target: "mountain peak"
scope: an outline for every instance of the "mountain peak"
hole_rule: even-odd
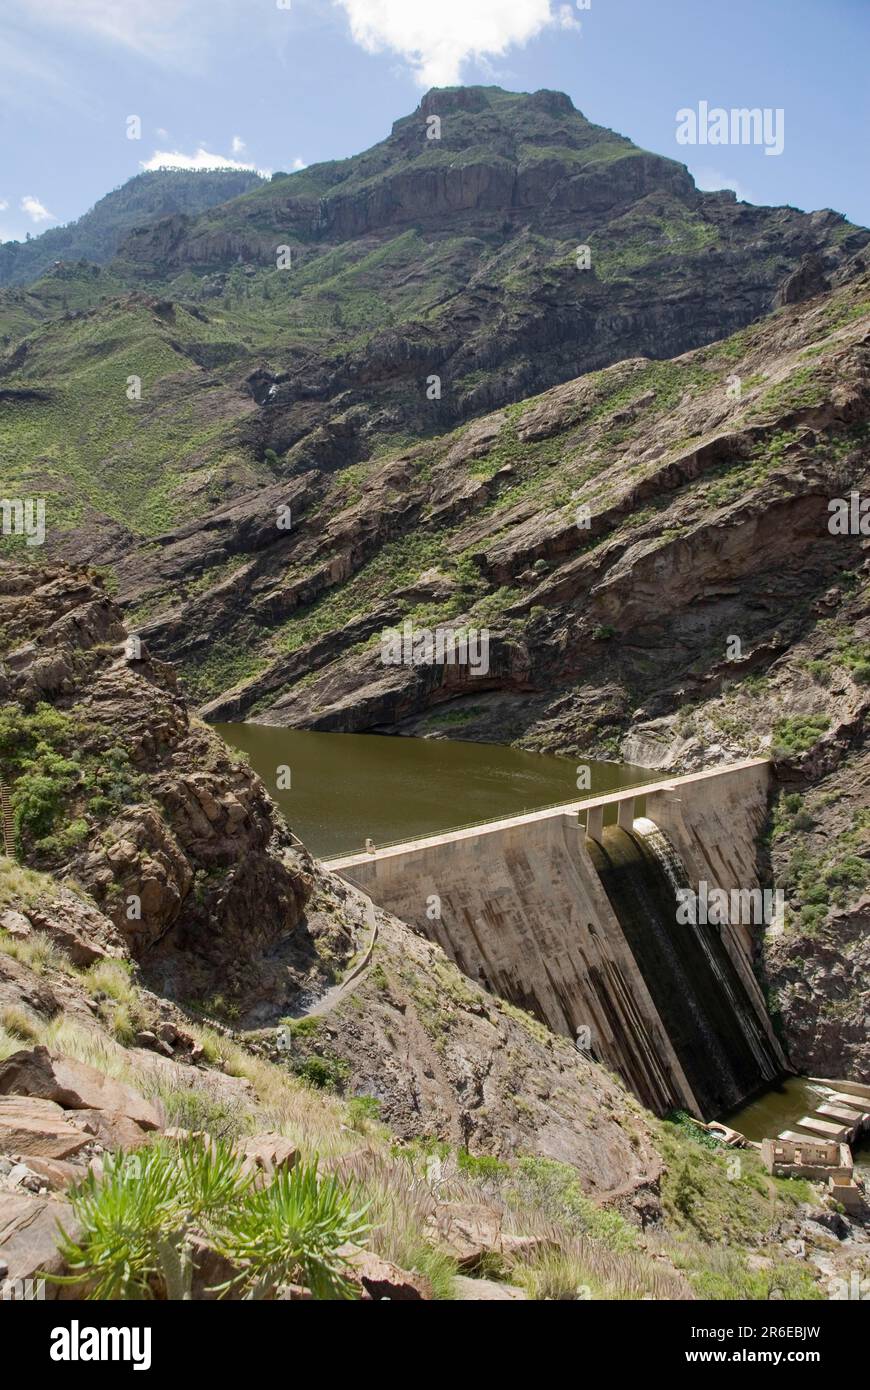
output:
[[[540,89],[534,93],[514,92],[495,86],[454,86],[450,87],[435,87],[428,90],[421,99],[418,110],[425,115],[434,114],[442,115],[454,111],[478,112],[509,104],[532,107],[554,115],[575,113],[576,109],[567,93],[548,89]]]

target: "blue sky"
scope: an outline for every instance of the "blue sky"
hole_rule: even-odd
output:
[[[588,0],[494,0],[4,0],[0,27],[0,239],[21,238],[79,216],[101,195],[158,159],[207,163],[226,158],[272,171],[356,153],[386,136],[394,119],[413,110],[426,87],[458,82],[497,84],[513,90],[563,89],[590,119],[626,134],[640,145],[687,162],[703,187],[731,186],[750,201],[836,208],[861,224],[870,225],[870,85],[866,78],[870,39],[870,0]],[[759,145],[678,146],[676,112],[703,102],[722,107],[783,108],[785,137],[783,154],[769,157]],[[142,139],[127,139],[127,117],[141,117]]]

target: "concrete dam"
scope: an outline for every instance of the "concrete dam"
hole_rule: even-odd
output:
[[[752,966],[753,926],[744,921],[681,923],[677,909],[679,890],[717,889],[746,896],[758,889],[755,842],[765,814],[770,770],[766,760],[749,761],[326,861],[327,866],[441,946],[463,972],[503,998],[528,1010],[557,1032],[572,1037],[581,1050],[618,1073],[645,1106],[660,1114],[678,1107],[706,1120],[730,1109],[789,1069],[775,1036]]]

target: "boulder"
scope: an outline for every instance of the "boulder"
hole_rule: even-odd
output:
[[[119,1113],[96,1109],[78,1109],[65,1112],[69,1122],[87,1136],[89,1141],[95,1141],[108,1150],[132,1150],[143,1146],[149,1142],[150,1132],[143,1129],[127,1116]]]
[[[478,1268],[486,1254],[501,1251],[501,1213],[482,1204],[468,1203],[443,1203],[429,1219],[428,1223],[432,1237],[443,1250],[454,1258],[462,1271],[470,1272]]]
[[[557,1242],[544,1237],[520,1235],[506,1232],[500,1234],[498,1250],[506,1259],[520,1260],[529,1258],[547,1249],[557,1248]]]
[[[365,1249],[354,1248],[348,1256],[350,1267],[350,1276],[368,1298],[374,1301],[386,1299],[392,1301],[412,1301],[429,1300],[433,1298],[433,1291],[427,1279],[416,1272],[409,1272]]]
[[[19,1189],[38,1194],[45,1185],[37,1174],[23,1162],[19,1161],[14,1163],[3,1181],[3,1187],[7,1190],[11,1191]]]
[[[101,959],[125,955],[123,940],[112,921],[96,908],[68,889],[61,887],[56,896],[27,908],[27,917],[34,930],[50,938],[68,957],[75,966],[86,967]]]
[[[238,1147],[244,1156],[243,1171],[247,1173],[253,1171],[262,1172],[268,1181],[279,1169],[291,1169],[295,1164],[298,1154],[298,1148],[282,1135],[272,1132],[255,1135],[243,1140]]]
[[[55,1159],[66,1159],[81,1151],[90,1141],[89,1136],[71,1123],[62,1108],[50,1100],[12,1095],[0,1095],[0,1151],[21,1155],[28,1161],[31,1155]]]
[[[6,1267],[0,1286],[4,1297],[16,1300],[37,1297],[55,1300],[59,1295],[58,1286],[40,1280],[41,1273],[60,1274],[64,1272],[63,1260],[57,1250],[58,1224],[74,1239],[80,1238],[81,1230],[68,1204],[49,1197],[42,1197],[16,1192],[0,1194],[0,1268]],[[29,1286],[25,1281],[34,1281]]]
[[[32,926],[28,919],[19,911],[8,909],[0,913],[0,928],[10,936],[19,940],[27,939],[32,933]]]
[[[66,1160],[30,1154],[26,1159],[26,1167],[40,1179],[41,1183],[51,1189],[61,1191],[84,1178],[87,1170],[84,1165]]]
[[[44,1018],[51,1018],[58,1012],[60,1005],[51,987],[30,968],[10,955],[0,952],[0,1009],[23,1007]]]
[[[92,1110],[107,1111],[126,1118],[143,1130],[161,1129],[161,1118],[154,1106],[132,1088],[81,1062],[65,1057],[51,1055],[43,1045],[11,1054],[0,1066],[0,1094],[12,1094],[43,1098],[54,1102],[67,1110]]]

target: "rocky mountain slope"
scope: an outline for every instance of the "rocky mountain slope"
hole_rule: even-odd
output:
[[[260,782],[204,725],[190,716],[171,669],[142,652],[130,660],[120,612],[92,577],[64,571],[6,566],[0,572],[0,624],[3,634],[0,682],[0,751],[11,798],[18,852],[38,874],[19,885],[17,907],[33,931],[50,934],[86,963],[105,953],[132,958],[153,991],[224,1019],[254,1026],[271,1025],[270,1045],[278,1060],[273,1028],[321,997],[367,943],[369,929],[364,903],[311,859],[282,821]],[[623,1128],[624,1115],[639,1111],[615,1082],[533,1021],[465,981],[438,949],[418,940],[401,924],[379,913],[377,944],[369,973],[379,1023],[358,1060],[358,1077],[371,1083],[397,1133],[451,1139],[484,1151],[509,1152],[536,1144],[540,1153],[582,1163],[590,1188],[610,1191],[656,1171],[653,1150]],[[612,1118],[587,1136],[584,1119],[605,1096]],[[75,884],[73,888],[47,894],[38,872]],[[357,1030],[358,1003],[347,1005],[347,1034]]]
[[[649,153],[587,120],[559,93],[514,94],[491,88],[434,90],[375,148],[352,159],[317,166],[274,180],[198,217],[178,214],[129,235],[99,286],[67,287],[68,317],[30,329],[21,305],[4,320],[10,347],[0,365],[0,439],[14,485],[49,498],[54,552],[75,560],[118,556],[140,539],[168,532],[180,516],[203,518],[230,500],[246,508],[265,484],[294,487],[312,472],[324,487],[336,471],[361,466],[408,437],[437,435],[470,418],[629,357],[666,358],[723,337],[784,303],[825,288],[870,237],[834,212],[805,213],[738,204],[731,193],[698,192],[684,165]],[[579,269],[577,246],[589,246],[590,268]],[[441,119],[440,140],[427,139],[433,114]]]

